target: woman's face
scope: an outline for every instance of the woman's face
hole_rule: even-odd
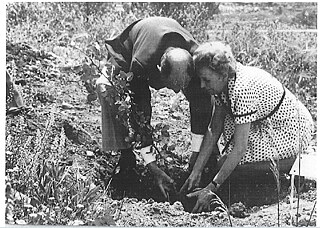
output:
[[[200,67],[202,68],[198,69],[197,73],[201,80],[201,88],[205,88],[206,89],[208,93],[212,95],[221,93],[226,87],[227,83],[227,77],[224,77],[211,69],[212,68],[206,67]]]

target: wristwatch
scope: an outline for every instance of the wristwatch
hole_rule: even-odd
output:
[[[211,182],[215,187],[217,189],[221,186],[214,180],[211,181]]]

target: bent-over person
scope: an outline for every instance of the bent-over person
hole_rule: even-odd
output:
[[[152,110],[151,103],[151,92],[149,87],[159,90],[166,87],[173,90],[177,93],[182,90],[190,104],[192,140],[191,151],[194,152],[190,162],[192,166],[207,128],[211,115],[211,98],[205,91],[200,89],[200,82],[199,78],[194,77],[194,68],[192,55],[198,44],[187,30],[182,27],[178,22],[172,19],[163,17],[150,17],[135,22],[130,25],[119,35],[115,38],[106,41],[106,46],[110,55],[110,59],[113,63],[118,71],[133,72],[133,78],[129,83],[129,88],[133,93],[133,101],[137,106],[139,111],[143,112],[146,119],[150,122]],[[121,154],[119,163],[121,173],[121,167],[135,167],[135,156],[132,152],[132,148],[124,141],[127,134],[126,130],[115,120],[116,111],[112,106],[99,95],[100,102],[102,107],[102,138],[104,151],[113,150],[120,150]],[[173,181],[167,174],[157,167],[155,157],[151,152],[152,138],[151,134],[143,143],[140,152],[147,166],[154,176],[156,182],[164,196],[168,197],[168,191],[173,189]]]

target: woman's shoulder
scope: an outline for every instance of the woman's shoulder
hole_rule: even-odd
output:
[[[248,86],[260,85],[260,84],[264,85],[275,84],[279,84],[280,82],[273,76],[267,71],[258,67],[254,66],[247,66],[240,64],[241,65],[237,65],[236,75],[236,79],[238,83],[245,84]]]
[[[280,82],[268,72],[260,68],[252,66],[246,66],[241,64],[237,64],[236,76],[233,87],[234,87],[234,92],[243,93],[244,91],[249,92],[255,93],[256,95],[261,93],[269,88],[277,89],[282,90],[282,86]]]
[[[271,74],[265,70],[260,68],[256,66],[250,66],[244,65],[240,63],[237,63],[236,72],[238,76],[253,76],[257,77],[262,76],[267,76],[265,75],[271,76]]]

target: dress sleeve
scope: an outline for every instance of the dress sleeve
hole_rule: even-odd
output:
[[[231,105],[232,107],[235,124],[243,124],[253,122],[257,120],[258,119],[257,114],[257,106],[258,96],[256,91],[254,90],[254,86],[247,85],[247,86],[239,88],[239,89],[234,91],[234,95],[233,102],[231,100]]]

